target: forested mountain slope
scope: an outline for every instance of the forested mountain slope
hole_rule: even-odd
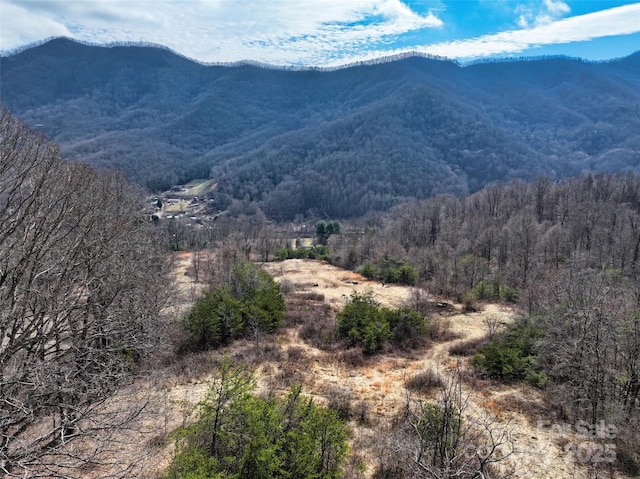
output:
[[[337,217],[360,215],[374,209],[385,209],[403,199],[427,197],[440,192],[467,193],[491,181],[518,178],[530,179],[544,173],[557,178],[589,171],[640,171],[640,53],[609,63],[590,63],[558,58],[529,61],[479,64],[463,67],[449,61],[413,57],[371,65],[360,65],[333,71],[268,69],[250,65],[204,66],[160,48],[128,46],[106,48],[79,44],[60,38],[1,59],[1,98],[11,111],[32,126],[40,128],[61,145],[68,159],[84,160],[95,166],[121,168],[129,177],[156,190],[197,177],[211,176],[219,182],[215,197],[221,210],[234,198],[256,203],[270,216],[281,220],[308,213]]]

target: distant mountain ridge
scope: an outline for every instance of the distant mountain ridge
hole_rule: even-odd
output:
[[[387,208],[399,201],[445,192],[466,193],[494,180],[531,179],[542,174],[557,178],[592,171],[640,171],[640,52],[612,62],[592,63],[563,58],[481,63],[463,67],[451,61],[413,57],[328,71],[263,68],[251,65],[205,66],[162,48],[131,46],[96,47],[59,38],[0,60],[0,97],[5,106],[33,127],[37,126],[61,145],[68,159],[85,161],[95,166],[122,169],[131,179],[158,190],[193,178],[210,176],[218,182],[215,199],[222,210],[234,199],[261,207],[270,216],[281,220],[309,214],[342,218]]]
[[[413,50],[390,55],[386,55],[366,60],[350,62],[336,66],[303,66],[290,64],[282,65],[272,64],[249,59],[229,62],[203,62],[182,54],[167,46],[151,42],[137,41],[111,42],[107,44],[77,40],[70,37],[58,36],[40,40],[8,50],[0,50],[0,58],[14,56],[28,50],[36,48],[53,41],[67,41],[86,46],[103,48],[126,47],[156,48],[170,52],[176,55],[204,66],[226,66],[230,67],[247,65],[270,69],[297,71],[330,71],[362,65],[369,65],[389,62],[411,57],[421,57],[458,63],[457,61]]]

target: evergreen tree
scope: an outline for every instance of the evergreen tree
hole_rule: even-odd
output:
[[[166,474],[167,479],[335,479],[341,476],[341,468],[347,449],[347,430],[335,411],[318,407],[310,399],[303,397],[301,385],[292,387],[285,399],[279,399],[273,393],[264,398],[259,398],[251,394],[255,388],[255,379],[242,368],[225,359],[221,363],[205,397],[197,406],[198,417],[194,423],[177,432],[177,451],[173,461]]]

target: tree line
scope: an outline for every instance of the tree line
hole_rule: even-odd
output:
[[[523,316],[504,336],[497,337],[474,361],[480,369],[505,380],[527,380],[548,390],[550,399],[567,421],[585,420],[592,424],[605,420],[619,427],[620,454],[631,471],[639,471],[640,455],[634,439],[640,424],[640,273],[640,176],[627,174],[591,174],[561,182],[542,177],[528,184],[520,181],[493,184],[474,194],[464,197],[438,196],[426,201],[399,206],[389,214],[361,223],[360,233],[334,244],[334,259],[353,268],[393,258],[402,258],[414,266],[419,274],[418,284],[435,294],[453,297],[473,309],[482,301],[506,301],[518,304]]]

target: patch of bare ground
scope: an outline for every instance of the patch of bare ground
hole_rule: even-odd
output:
[[[290,315],[276,334],[261,339],[257,346],[253,341],[239,341],[224,350],[188,356],[164,370],[152,386],[161,393],[155,418],[155,434],[146,435],[143,477],[157,477],[170,462],[173,448],[169,432],[187,422],[192,408],[205,394],[213,362],[224,354],[244,363],[257,377],[260,393],[272,390],[284,392],[293,384],[301,382],[305,394],[313,396],[317,403],[331,405],[350,423],[352,454],[346,477],[371,478],[381,455],[377,444],[391,422],[405,408],[407,387],[435,398],[439,379],[455,368],[462,368],[471,400],[468,415],[491,416],[497,425],[508,431],[517,451],[501,467],[517,471],[512,477],[561,479],[594,477],[594,473],[578,461],[572,461],[565,451],[571,438],[560,440],[551,428],[539,426],[541,420],[553,420],[540,392],[522,384],[506,385],[476,378],[467,368],[468,357],[450,355],[450,347],[478,340],[487,334],[487,318],[506,324],[514,318],[516,311],[503,305],[483,304],[480,311],[464,314],[458,304],[440,319],[444,333],[417,348],[407,351],[391,350],[368,358],[357,350],[345,350],[334,336],[335,316],[354,290],[360,293],[370,290],[381,305],[395,308],[405,304],[411,296],[412,288],[369,281],[358,274],[315,260],[288,260],[262,265],[277,281],[287,284]],[[194,280],[192,258],[187,252],[176,255],[175,272],[183,297],[180,310],[184,310],[203,285]],[[606,477],[622,477],[613,472]],[[145,426],[153,429],[150,418]]]

